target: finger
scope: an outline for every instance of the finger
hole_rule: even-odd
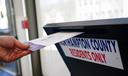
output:
[[[14,54],[14,52],[9,56],[7,56],[9,57],[5,59],[5,62],[11,62],[16,60],[24,56],[32,53],[32,51],[27,50],[23,51],[24,50],[20,51],[17,51],[16,53],[16,50]]]
[[[12,48],[14,44],[14,37],[10,36],[0,36],[0,46],[6,48]]]
[[[16,51],[10,52],[5,56],[4,56],[2,60],[5,62],[11,62],[24,56],[32,53],[32,51],[28,50],[16,50],[18,51],[14,50]]]
[[[22,51],[15,53],[17,54],[14,59],[15,60],[27,55],[32,53],[32,51],[28,50],[24,50],[26,51]]]
[[[29,47],[29,45],[24,44],[19,41],[15,39],[14,42],[15,40],[15,46],[21,49],[28,49]]]

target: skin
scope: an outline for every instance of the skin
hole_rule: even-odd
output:
[[[15,60],[20,58],[24,56],[32,53],[32,51],[28,50],[29,46],[29,45],[24,44],[19,41],[12,36],[0,36],[0,61],[6,62],[10,62],[15,61]]]

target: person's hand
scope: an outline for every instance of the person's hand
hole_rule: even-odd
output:
[[[13,37],[11,36],[0,36],[0,61],[9,62],[13,61],[22,57],[28,54],[32,53],[32,51],[28,50],[29,46],[29,45],[24,44],[19,41]]]

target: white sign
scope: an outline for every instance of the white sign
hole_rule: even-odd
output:
[[[40,38],[36,39],[26,42],[26,44],[30,45],[30,46],[29,50],[34,51],[36,51],[47,46],[57,43],[70,38],[80,34],[83,32],[56,32],[58,33],[54,33],[43,38]]]
[[[119,50],[117,40],[104,39],[100,39],[86,38],[79,38],[73,37],[75,38],[71,38],[66,40],[59,43],[64,52],[66,56],[73,58],[78,59],[85,61],[87,61],[95,63],[104,65],[117,68],[122,69],[123,69],[123,67],[121,59]]]

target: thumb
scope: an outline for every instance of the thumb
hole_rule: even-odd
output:
[[[29,47],[29,45],[27,45],[23,43],[22,43],[19,41],[15,39],[14,42],[15,40],[14,44],[15,42],[15,46],[21,49],[28,49]]]

